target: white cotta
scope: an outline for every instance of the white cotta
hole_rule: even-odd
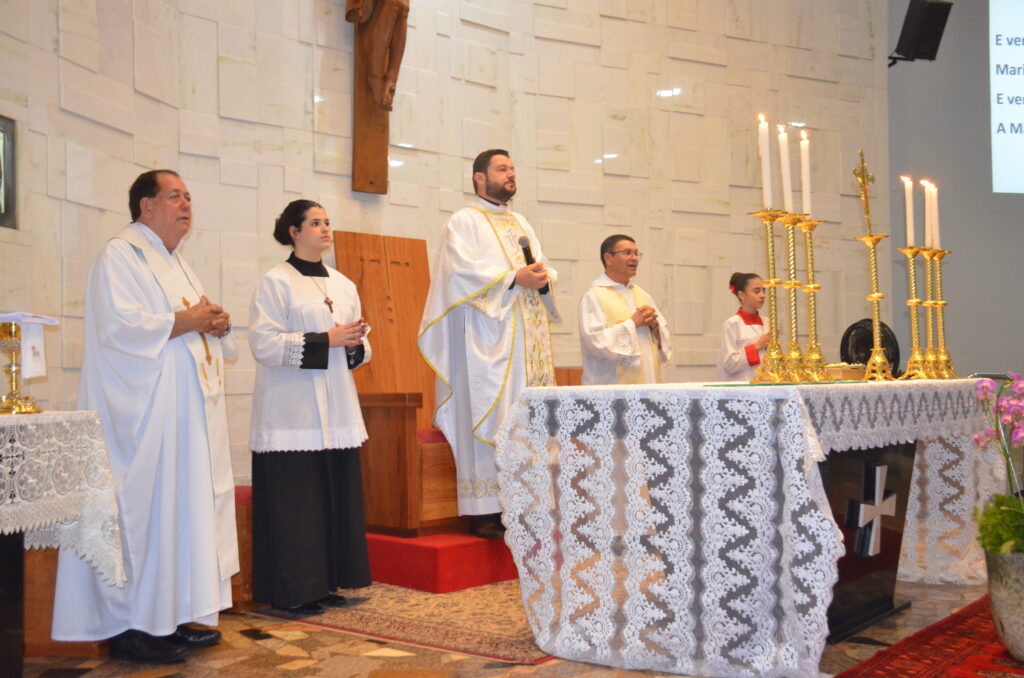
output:
[[[646,326],[638,328],[631,319],[608,327],[603,307],[594,288],[599,286],[613,289],[622,296],[631,311],[636,311],[636,305],[632,291],[635,284],[631,282],[627,285],[616,282],[602,273],[582,297],[579,306],[579,331],[581,346],[584,384],[616,384],[617,368],[627,368],[639,371],[643,383],[656,383],[656,364],[667,365],[671,359],[671,334],[666,320],[655,304],[661,348],[655,346],[650,328]]]
[[[478,198],[473,205],[455,212],[447,223],[435,264],[418,340],[420,351],[437,376],[435,422],[452,446],[457,468],[459,513],[471,515],[500,512],[493,442],[494,434],[511,404],[526,385],[553,384],[548,316],[535,291],[513,284],[516,271],[525,263],[517,238],[528,236],[534,258],[548,265],[536,236],[526,219],[503,206],[497,206]],[[557,278],[556,271],[548,267],[551,295]]]
[[[328,369],[300,369],[305,333],[325,332],[337,325],[361,319],[361,305],[356,286],[340,272],[326,266],[328,277],[303,276],[291,263],[282,262],[271,269],[262,279],[252,298],[250,313],[249,343],[257,363],[249,447],[256,452],[279,451],[310,451],[353,448],[361,445],[367,438],[354,380],[347,364],[345,347],[329,348]],[[371,346],[364,336],[364,365],[371,360]],[[324,301],[325,297],[332,299],[333,312]]]
[[[130,628],[156,635],[172,634],[178,624],[195,621],[216,625],[219,611],[231,605],[230,577],[239,570],[232,476],[223,386],[224,360],[236,351],[230,334],[223,340],[190,332],[170,340],[175,312],[199,302],[204,289],[177,252],[169,254],[157,235],[145,226],[134,222],[109,241],[90,269],[86,287],[85,346],[78,407],[98,411],[102,421],[120,513],[121,531],[128,581],[122,589],[110,586],[83,560],[67,550],[60,553],[55,598],[52,637],[61,641],[103,640]]]
[[[756,365],[750,366],[745,347],[757,341],[767,330],[767,325],[747,325],[739,314],[734,314],[724,321],[722,328],[722,343],[716,368],[716,380],[725,381],[750,382],[755,376],[757,369]],[[764,348],[757,353],[763,357]]]

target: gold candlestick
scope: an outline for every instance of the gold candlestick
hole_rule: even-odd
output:
[[[864,210],[868,234],[855,238],[868,246],[871,292],[866,299],[872,304],[873,349],[867,363],[862,381],[878,381],[893,380],[890,366],[881,342],[880,302],[885,296],[879,292],[877,258],[877,244],[887,235],[873,234],[872,229],[869,193],[869,184],[874,182],[874,176],[868,172],[863,150],[859,151],[860,163],[852,172],[860,185],[860,196]]]
[[[951,252],[941,249],[934,250],[936,322],[938,344],[936,360],[937,371],[942,378],[959,378],[954,368],[952,360],[946,345],[944,326],[944,309],[947,304],[943,297],[942,284],[942,259]]]
[[[904,254],[907,260],[908,292],[908,298],[906,303],[909,308],[911,328],[912,347],[906,370],[899,380],[928,379],[929,375],[926,369],[925,356],[920,346],[918,307],[922,305],[922,301],[917,295],[916,257],[918,253],[923,252],[922,248],[906,247],[897,250]]]
[[[769,323],[768,328],[769,340],[759,366],[751,383],[758,384],[762,383],[777,384],[786,382],[783,356],[780,345],[777,318],[777,287],[782,283],[776,276],[776,266],[774,232],[774,223],[785,213],[778,210],[765,209],[751,214],[761,220],[765,228],[766,238],[767,278],[764,282],[767,289],[768,317]]]
[[[924,355],[924,370],[930,378],[942,378],[938,367],[938,355],[935,342],[935,315],[936,303],[934,293],[934,274],[935,250],[930,248],[922,248],[921,253],[925,260],[926,299],[922,304],[926,310],[926,345]]]
[[[807,282],[802,288],[807,295],[808,313],[808,341],[807,350],[804,356],[804,377],[806,381],[819,383],[832,381],[826,370],[826,362],[820,348],[817,338],[816,295],[821,289],[820,285],[815,282],[815,272],[813,254],[813,232],[822,222],[809,218],[805,218],[797,225],[804,234],[807,277]]]
[[[21,371],[20,360],[21,339],[20,328],[16,322],[5,322],[0,324],[0,352],[8,353],[9,365],[3,369],[8,374],[9,392],[5,395],[0,396],[0,414],[28,414],[41,412],[30,397],[19,394],[19,376]]]
[[[789,334],[786,351],[784,357],[784,363],[787,380],[793,382],[805,381],[804,360],[799,344],[798,327],[798,291],[803,285],[797,277],[795,227],[802,221],[805,215],[787,213],[780,219],[786,230],[787,254],[787,269],[788,279],[783,282],[783,287],[788,290],[789,310]]]

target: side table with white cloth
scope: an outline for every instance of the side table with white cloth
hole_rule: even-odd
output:
[[[718,387],[693,384],[527,389],[503,426],[497,449],[506,535],[520,574],[524,606],[539,648],[559,657],[619,667],[712,676],[816,676],[828,628],[826,616],[844,547],[817,469],[828,452],[919,440],[908,512],[908,543],[901,566],[910,579],[927,580],[939,567],[952,579],[970,581],[984,570],[976,568],[970,509],[999,485],[1001,464],[996,453],[978,454],[969,448],[971,434],[985,425],[985,408],[973,400],[974,381],[754,387]]]
[[[108,585],[121,587],[126,580],[122,555],[117,503],[100,419],[94,411],[11,415],[0,415],[0,536],[0,623],[0,666],[21,666],[23,650],[23,550],[34,548],[70,549],[94,567]]]

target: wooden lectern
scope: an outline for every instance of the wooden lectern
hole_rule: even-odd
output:
[[[424,240],[360,233],[335,231],[334,236],[337,269],[353,281],[359,290],[364,317],[372,328],[369,338],[373,349],[373,360],[354,374],[369,438],[361,451],[367,530],[403,536],[417,536],[451,530],[460,526],[457,507],[456,473],[450,447],[431,427],[435,400],[434,374],[420,356],[416,341],[430,281],[426,244]]]

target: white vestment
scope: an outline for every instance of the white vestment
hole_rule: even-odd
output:
[[[547,267],[551,290],[543,301],[539,292],[513,284],[516,271],[526,264],[517,239],[528,236],[534,258],[547,264],[532,227],[521,215],[478,198],[474,204],[453,214],[446,227],[433,272],[418,341],[420,352],[436,374],[437,405],[433,419],[452,446],[457,468],[459,513],[467,516],[500,512],[493,437],[506,413],[526,386],[554,385],[554,370],[547,304],[551,304],[557,272]]]
[[[758,350],[753,345],[767,330],[760,322],[760,316],[748,314],[741,311],[724,321],[722,329],[722,343],[716,370],[716,380],[723,381],[749,382],[754,378],[765,349]]]
[[[78,407],[100,412],[119,506],[122,543],[128,582],[120,589],[105,585],[93,568],[72,552],[61,550],[59,558],[52,635],[55,640],[82,641],[109,638],[130,628],[156,635],[170,635],[182,623],[216,624],[219,611],[231,605],[230,577],[239,570],[232,476],[223,385],[225,356],[233,357],[235,341],[192,332],[170,339],[175,312],[198,303],[203,291],[196,277],[177,253],[168,253],[158,236],[145,225],[133,223],[108,242],[89,270],[85,306],[85,345]]]
[[[263,278],[253,296],[250,313],[249,343],[257,362],[249,448],[255,452],[280,451],[311,451],[360,447],[367,437],[354,380],[347,363],[345,347],[329,348],[328,369],[299,369],[303,355],[305,333],[327,332],[337,323],[344,324],[361,319],[361,303],[354,283],[333,268],[325,267],[328,277],[305,276],[289,263],[282,262],[271,269]],[[368,339],[363,338],[364,356],[361,365],[369,362],[372,356]],[[333,312],[324,302],[325,295],[332,300]]]
[[[637,307],[633,292],[636,287],[632,281],[625,285],[615,282],[605,274],[601,274],[579,301],[579,330],[583,367],[582,383],[586,385],[615,384],[619,382],[617,375],[623,368],[636,372],[638,379],[635,383],[658,383],[659,365],[667,365],[671,359],[671,336],[666,320],[651,299],[651,306],[656,310],[658,321],[658,340],[653,336],[650,328],[646,326],[638,328],[631,319],[609,326],[605,312],[595,287],[609,288],[621,296],[630,310],[635,311]]]

